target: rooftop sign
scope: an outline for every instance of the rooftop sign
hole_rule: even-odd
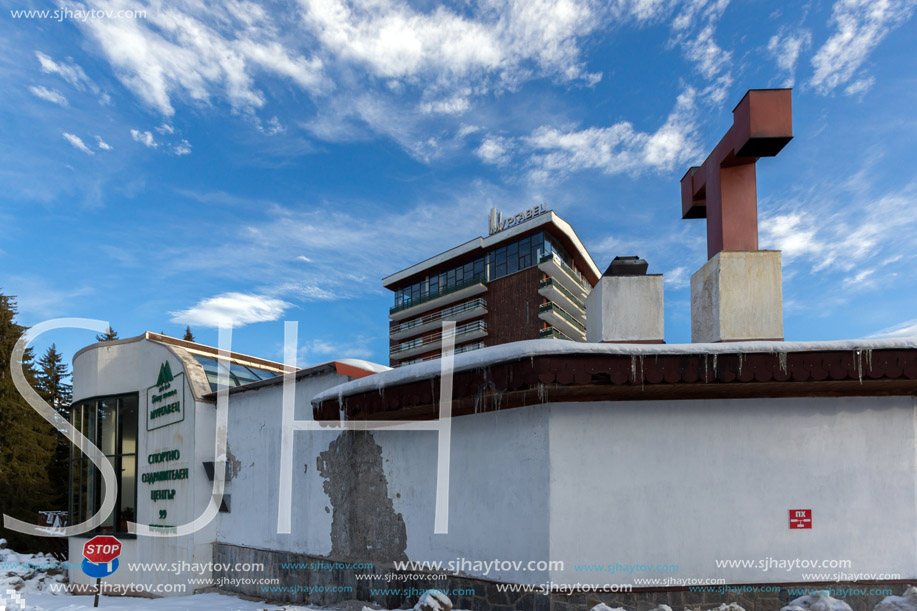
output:
[[[547,212],[545,205],[541,204],[504,219],[502,213],[495,208],[491,208],[489,219],[489,234],[492,235],[504,230],[515,226],[525,221]]]

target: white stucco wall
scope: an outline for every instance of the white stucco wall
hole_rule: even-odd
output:
[[[238,462],[238,470],[227,487],[231,500],[231,513],[220,514],[217,526],[217,539],[222,543],[327,556],[331,550],[331,522],[330,503],[323,489],[323,480],[316,470],[316,458],[340,433],[328,431],[298,431],[294,433],[293,454],[292,509],[291,534],[277,534],[278,497],[281,454],[282,401],[282,385],[278,384],[230,395],[228,434],[229,447],[233,460]],[[312,421],[311,400],[317,393],[347,381],[346,376],[331,372],[303,378],[296,383],[295,419]]]
[[[853,562],[847,573],[900,573],[902,578],[917,578],[917,484],[915,464],[915,399],[911,397],[843,398],[752,399],[707,401],[591,403],[552,405],[550,420],[551,470],[551,558],[565,560],[565,569],[551,575],[557,583],[593,582],[632,583],[627,576],[577,572],[576,564],[677,564],[680,570],[668,573],[639,572],[635,577],[725,578],[728,583],[761,583],[802,581],[802,573],[838,572],[826,569],[769,570],[716,568],[716,559],[848,559]],[[812,530],[789,530],[789,509],[812,509]]]

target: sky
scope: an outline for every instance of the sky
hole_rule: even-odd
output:
[[[699,165],[732,123],[731,111],[750,88],[793,87],[794,138],[778,156],[757,163],[760,248],[782,250],[785,339],[794,341],[917,335],[917,231],[917,43],[914,0],[828,0],[778,3],[762,0],[480,1],[300,0],[294,2],[93,0],[84,3],[0,0],[0,292],[16,296],[25,326],[64,316],[105,320],[124,338],[152,331],[181,337],[187,324],[200,342],[216,345],[219,320],[234,319],[233,350],[266,358],[282,360],[283,321],[298,321],[300,366],[348,356],[388,364],[388,309],[394,301],[381,278],[487,232],[491,206],[510,214],[543,203],[572,225],[601,270],[617,255],[640,255],[665,278],[666,342],[690,342],[690,276],[706,262],[704,220],[681,220],[680,179],[690,165]],[[66,357],[95,339],[90,331],[56,330],[38,339],[38,351],[55,341]]]

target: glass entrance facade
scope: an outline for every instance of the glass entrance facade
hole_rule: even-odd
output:
[[[126,533],[126,522],[136,520],[136,500],[138,416],[138,393],[120,395],[82,400],[72,407],[71,422],[75,428],[101,449],[112,466],[116,475],[118,486],[117,502],[114,510],[95,533]],[[75,447],[71,445],[71,484],[70,507],[71,524],[75,524],[86,520],[97,512],[102,500],[103,485],[100,472],[90,460]]]

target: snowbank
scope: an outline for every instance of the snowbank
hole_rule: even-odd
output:
[[[883,599],[874,609],[874,611],[917,611],[917,588],[911,586],[906,590],[902,596],[889,596]]]
[[[843,601],[831,597],[828,591],[818,591],[813,594],[800,597],[792,601],[780,611],[853,611],[850,606]]]

